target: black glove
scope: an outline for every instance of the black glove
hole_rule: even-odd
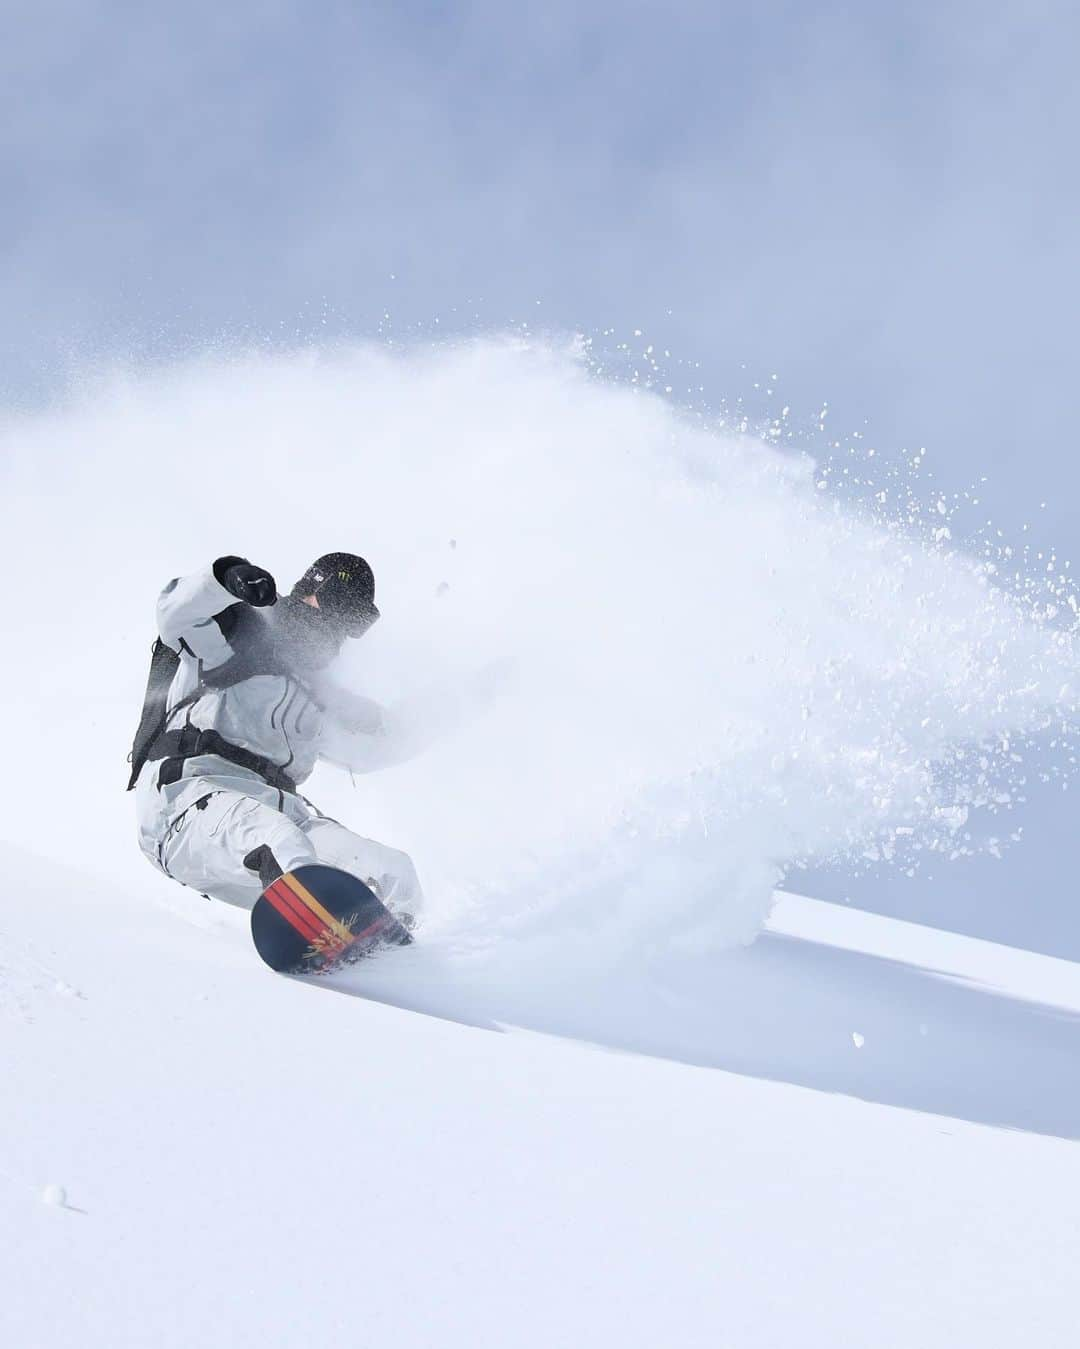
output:
[[[277,597],[275,581],[271,574],[263,568],[249,563],[245,558],[227,557],[216,561],[213,568],[216,578],[224,588],[240,600],[257,607],[275,604]]]

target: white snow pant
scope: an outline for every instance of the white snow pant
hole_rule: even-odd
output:
[[[208,896],[250,909],[263,891],[258,874],[244,866],[244,858],[263,844],[270,848],[283,872],[315,861],[340,868],[368,883],[391,910],[417,915],[423,898],[414,865],[406,854],[357,835],[335,821],[315,814],[298,796],[274,794],[275,807],[234,789],[217,787],[212,779],[206,778],[206,794],[171,820],[151,859],[173,878]]]

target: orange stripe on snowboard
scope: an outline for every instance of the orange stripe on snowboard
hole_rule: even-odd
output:
[[[326,909],[293,873],[286,873],[280,879],[305,906],[343,943],[350,944],[354,939],[354,935],[350,928]]]
[[[309,940],[315,940],[323,931],[310,912],[300,905],[293,893],[278,879],[265,892],[265,896],[274,908],[289,924],[299,934]]]

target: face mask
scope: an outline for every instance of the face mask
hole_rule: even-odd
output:
[[[293,595],[280,598],[274,612],[278,638],[288,650],[289,658],[298,665],[311,669],[317,669],[329,663],[339,652],[345,634],[319,610]]]

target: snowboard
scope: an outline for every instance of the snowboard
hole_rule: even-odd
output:
[[[309,864],[284,874],[265,889],[251,911],[251,933],[257,953],[272,970],[293,974],[323,974],[360,959],[383,947],[409,944],[413,938],[368,886],[347,872],[321,864]]]

